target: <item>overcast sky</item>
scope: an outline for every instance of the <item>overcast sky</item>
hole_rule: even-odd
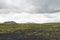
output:
[[[60,0],[0,0],[0,22],[9,21],[23,22],[40,22],[38,23],[42,22],[44,23],[47,22],[60,22],[59,19],[60,21],[60,12],[59,14],[60,10]]]
[[[7,9],[15,11],[15,10],[19,10],[19,12],[23,11],[26,12],[30,12],[39,13],[44,12],[42,13],[55,12],[59,12],[60,10],[60,0],[0,0],[0,9]]]

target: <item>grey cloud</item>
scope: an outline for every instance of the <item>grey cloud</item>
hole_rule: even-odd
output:
[[[60,12],[60,0],[12,0],[14,1],[10,0],[10,2],[9,2],[6,0],[5,1],[3,0],[2,1],[0,0],[0,10],[3,9],[9,9],[11,11],[12,10],[16,11],[17,10],[21,12],[22,11],[23,12],[27,12],[40,13],[49,13]]]
[[[31,3],[35,6],[35,10],[32,11],[38,12],[42,12],[43,13],[47,12],[51,13],[58,12],[60,11],[60,0],[35,0],[35,2]]]

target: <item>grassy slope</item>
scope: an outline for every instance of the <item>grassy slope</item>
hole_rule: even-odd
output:
[[[52,23],[40,24],[31,23],[27,23],[25,24],[0,24],[0,32],[11,32],[17,30],[25,30],[32,29],[36,28],[50,30],[48,31],[55,30],[59,30],[60,28],[60,23]]]
[[[35,38],[36,37],[37,39],[39,40],[38,38],[40,38],[41,36],[46,37],[47,39],[50,39],[50,40],[60,40],[60,23],[46,23],[46,24],[35,24],[35,23],[26,23],[26,24],[0,24],[0,33],[7,33],[7,32],[13,32],[17,30],[24,30],[21,32],[22,33],[22,36],[24,36],[25,35],[25,37],[27,37],[28,38],[29,37],[31,40],[32,38]],[[19,37],[20,36],[20,33],[19,32],[16,35],[19,35],[18,38],[21,38]],[[8,36],[7,36],[7,39],[8,39]],[[32,37],[31,39],[30,37]],[[23,39],[23,37],[22,38]],[[37,38],[37,37],[39,37]],[[43,38],[43,39],[45,39]],[[35,30],[35,31],[34,31]],[[12,35],[11,35],[12,36]],[[15,36],[15,35],[14,36]],[[4,36],[3,36],[4,37]],[[10,38],[10,37],[9,37]],[[3,39],[3,38],[2,38]],[[13,38],[12,39],[13,39]],[[4,39],[5,40],[5,39]]]

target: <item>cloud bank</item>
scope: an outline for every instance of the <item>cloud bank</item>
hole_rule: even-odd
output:
[[[60,0],[0,0],[0,9],[3,9],[8,10],[8,8],[11,12],[11,10],[16,11],[18,10],[20,12],[26,12],[39,13],[49,13],[60,12]]]
[[[60,0],[0,0],[0,22],[10,21],[14,21],[18,23],[23,23],[30,22],[41,23],[54,22],[60,22]]]
[[[44,13],[36,14],[32,14],[23,12],[21,13],[9,12],[11,13],[5,14],[0,14],[0,21],[1,23],[7,21],[14,21],[18,23],[43,23],[56,22],[60,22],[60,12],[52,14],[48,13],[50,14],[47,13],[43,14]]]

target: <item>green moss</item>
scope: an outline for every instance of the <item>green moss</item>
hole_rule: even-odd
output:
[[[0,32],[5,32],[3,31],[8,32],[9,32],[17,30],[27,30],[36,28],[43,29],[51,31],[52,30],[60,30],[60,23],[51,23],[41,24],[31,23],[19,24],[7,24],[4,23],[0,24]]]

